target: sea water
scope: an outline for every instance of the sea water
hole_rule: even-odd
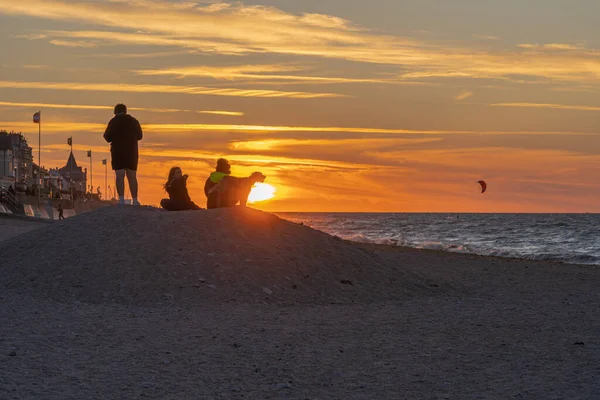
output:
[[[278,213],[280,217],[294,222],[301,223],[342,238],[360,242],[375,243],[485,255],[538,260],[549,260],[570,263],[600,265],[600,214],[465,214],[411,213]]]

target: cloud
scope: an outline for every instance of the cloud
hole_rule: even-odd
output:
[[[108,53],[86,54],[76,55],[76,57],[81,58],[107,58],[130,59],[143,59],[148,58],[171,57],[181,55],[189,54],[193,54],[193,51],[189,50],[180,50],[176,51],[153,52],[133,53]]]
[[[578,51],[585,50],[584,46],[577,45],[557,43],[551,43],[547,44],[519,44],[516,46],[524,49],[541,50],[548,50],[569,51]]]
[[[230,124],[143,124],[144,129],[157,133],[173,136],[178,133],[183,135],[198,132],[235,132],[257,134],[276,133],[344,133],[394,135],[416,135],[420,136],[441,135],[499,135],[506,136],[521,135],[544,136],[569,135],[588,136],[598,136],[600,133],[547,131],[479,131],[457,130],[428,130],[398,129],[366,127],[302,126],[252,125]],[[45,133],[61,133],[67,131],[75,131],[104,132],[105,124],[95,123],[85,123],[62,121],[47,121],[44,125]],[[32,124],[19,121],[3,121],[2,123],[5,129],[20,130],[26,131],[31,129]]]
[[[453,194],[460,195],[467,186],[473,187],[480,178],[497,188],[495,192],[490,192],[494,200],[507,199],[514,196],[533,198],[545,191],[556,194],[556,190],[549,187],[550,183],[563,187],[586,187],[600,189],[600,185],[590,184],[591,179],[600,169],[600,157],[596,155],[587,155],[575,152],[560,150],[527,149],[510,147],[474,147],[457,149],[418,149],[398,151],[381,151],[368,153],[374,157],[383,160],[392,160],[397,163],[415,171],[415,177],[421,176],[423,184],[419,181],[411,178],[411,185],[416,190],[425,191],[427,186],[437,187],[445,182],[451,189],[444,190],[446,196]],[[523,179],[544,182],[543,187],[533,188],[515,183]]]
[[[292,14],[273,7],[247,5],[243,3],[178,3],[149,0],[109,2],[74,0],[57,0],[50,2],[43,0],[0,0],[0,10],[9,15],[24,15],[102,27],[102,30],[75,31],[53,31],[43,32],[47,39],[102,41],[110,43],[179,47],[206,53],[244,55],[260,53],[331,58],[360,62],[397,65],[404,71],[396,77],[401,80],[412,79],[459,78],[512,80],[518,82],[527,81],[514,76],[543,79],[549,82],[600,82],[600,53],[580,46],[555,43],[540,45],[521,44],[515,51],[478,49],[450,42],[433,42],[377,33],[334,16],[315,14]]]
[[[490,106],[495,107],[506,107],[529,108],[556,109],[567,110],[590,111],[600,111],[600,107],[598,106],[569,105],[557,104],[533,103],[497,103],[495,104],[490,104]]]
[[[12,102],[0,101],[0,106],[9,107],[40,108],[63,109],[95,110],[113,110],[114,106],[92,105],[65,104],[43,103],[21,102]],[[130,107],[129,110],[134,111],[138,111],[158,113],[193,112],[203,114],[212,114],[226,116],[243,116],[244,112],[226,111],[218,111],[204,110],[198,111],[183,109],[159,108]]]
[[[462,92],[453,98],[457,101],[461,101],[464,100],[473,96],[473,92],[469,91],[464,91]]]
[[[97,91],[120,92],[155,93],[174,93],[194,95],[206,95],[240,97],[266,97],[289,98],[303,99],[320,98],[345,97],[345,95],[330,93],[298,92],[300,91],[291,92],[270,90],[219,88],[192,86],[159,85],[143,84],[122,84],[59,82],[34,82],[12,81],[0,81],[0,88],[35,89],[44,89],[78,91]]]
[[[367,149],[382,148],[392,148],[395,146],[402,146],[419,145],[436,142],[443,140],[442,138],[430,138],[379,138],[375,139],[371,138],[345,139],[298,139],[294,138],[286,139],[276,139],[254,140],[237,141],[229,143],[229,148],[234,151],[263,152],[273,152],[275,151],[288,152],[292,151],[305,152],[307,148],[311,147],[311,154],[315,154],[315,151],[330,154],[339,152],[347,154],[350,151],[355,151],[362,152]]]
[[[69,41],[53,39],[54,40],[50,40],[50,43],[57,46],[68,47],[77,47],[88,48],[97,47],[97,44],[95,43],[83,41]]]
[[[226,111],[217,111],[219,110],[214,111],[210,111],[206,110],[208,111],[198,111],[198,113],[203,114],[223,115],[226,116],[234,116],[239,117],[244,116],[244,113],[242,112]]]
[[[139,151],[141,156],[161,158],[165,158],[173,160],[186,159],[204,160],[212,162],[221,157],[226,157],[229,161],[253,165],[270,164],[276,164],[280,166],[294,166],[321,167],[341,169],[349,169],[370,168],[375,167],[370,165],[348,162],[321,159],[288,157],[273,155],[247,154],[238,154],[207,151],[192,149],[149,147],[141,146]],[[43,152],[61,151],[65,151],[66,144],[50,144],[43,146]],[[90,145],[86,143],[86,150],[91,150],[97,153],[105,153],[107,150],[107,146]]]
[[[10,37],[15,38],[30,40],[38,40],[47,39],[48,35],[47,34],[37,33],[29,33],[31,34],[27,34],[13,35]]]
[[[394,83],[394,80],[349,78],[280,74],[272,74],[285,72],[300,71],[302,67],[271,64],[272,65],[251,65],[229,66],[219,66],[215,67],[207,66],[179,67],[169,68],[154,70],[139,70],[133,71],[137,74],[154,76],[161,75],[171,75],[181,77],[197,76],[213,78],[219,80],[242,81],[255,80],[294,81],[313,83]]]

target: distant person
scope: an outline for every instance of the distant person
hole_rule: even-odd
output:
[[[10,185],[8,189],[8,193],[12,195],[13,196],[17,195],[16,194],[16,192],[12,185]]]
[[[183,175],[182,170],[178,167],[173,167],[169,172],[168,179],[164,186],[165,191],[169,194],[169,199],[162,199],[160,203],[165,210],[172,211],[199,210],[200,208],[190,198],[187,187],[187,183],[188,175]]]
[[[65,219],[64,216],[64,211],[62,206],[63,205],[59,203],[57,210],[59,214],[58,216],[59,220],[61,220]]]
[[[225,177],[231,175],[231,166],[228,160],[221,158],[217,160],[217,162],[215,170],[207,179],[205,183],[204,191],[207,198],[207,208],[210,209],[219,208],[219,199],[220,193],[217,191],[210,191]]]
[[[127,178],[132,198],[132,202],[134,206],[139,206],[138,193],[137,169],[139,156],[138,143],[144,137],[139,121],[127,113],[127,107],[123,104],[117,104],[114,109],[115,116],[109,122],[104,135],[104,139],[111,144],[111,165],[116,175],[116,183],[119,200],[119,204],[125,204],[125,175]]]

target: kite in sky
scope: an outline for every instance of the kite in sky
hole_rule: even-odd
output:
[[[485,181],[478,181],[478,182],[481,186],[481,192],[482,194],[485,193],[487,189],[487,185]]]

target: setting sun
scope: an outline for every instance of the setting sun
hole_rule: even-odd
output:
[[[248,203],[255,203],[271,199],[275,197],[276,189],[275,187],[269,184],[263,183],[257,183],[252,189],[250,194],[248,198]]]

